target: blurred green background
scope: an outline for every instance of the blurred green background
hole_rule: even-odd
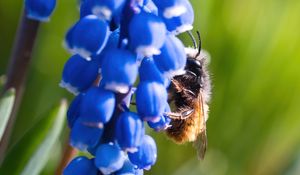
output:
[[[158,160],[156,164],[147,174],[159,175],[163,174],[214,175],[272,175],[283,174],[287,175],[300,174],[300,31],[300,0],[251,0],[247,1],[235,0],[192,0],[195,12],[195,21],[194,30],[201,30],[203,47],[211,53],[210,69],[213,83],[213,96],[210,108],[210,117],[208,121],[208,148],[207,155],[204,161],[197,161],[196,153],[191,144],[176,145],[165,137],[163,133],[148,132],[156,138],[158,149]],[[1,175],[19,174],[31,155],[41,142],[51,124],[47,116],[53,107],[58,104],[61,98],[66,97],[70,100],[72,96],[63,89],[58,87],[64,62],[71,56],[63,49],[62,44],[65,32],[78,18],[78,11],[75,0],[58,0],[57,7],[50,22],[42,24],[35,47],[23,101],[10,142],[8,153],[8,157],[0,169]],[[5,72],[22,8],[23,1],[9,1],[1,0],[0,5],[0,75]],[[53,149],[53,154],[42,174],[52,174],[61,154],[65,136],[62,136]],[[182,38],[186,45],[191,45],[191,40],[184,34]],[[65,128],[64,133],[69,132]]]

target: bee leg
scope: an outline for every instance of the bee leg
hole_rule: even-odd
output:
[[[194,109],[191,109],[184,111],[180,113],[169,112],[163,113],[166,115],[170,118],[176,120],[184,120],[190,117],[194,111]]]
[[[177,92],[182,92],[186,94],[189,94],[195,97],[196,97],[195,93],[192,92],[192,91],[185,88],[181,85],[180,84],[177,80],[173,79],[171,80],[174,85],[174,89],[175,88]]]

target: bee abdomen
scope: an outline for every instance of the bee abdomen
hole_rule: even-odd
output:
[[[171,127],[167,129],[166,134],[167,132],[167,136],[177,143],[180,144],[187,142],[191,142],[196,141],[199,130],[199,128],[197,128],[198,124],[194,122],[199,122],[198,118],[194,115],[192,115],[192,116],[184,120],[172,120],[170,124],[171,124]]]

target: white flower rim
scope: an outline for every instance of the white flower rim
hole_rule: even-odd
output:
[[[109,20],[110,20],[112,16],[112,12],[110,8],[109,10],[109,8],[105,6],[101,6],[97,5],[98,6],[94,6],[92,9],[92,13],[100,18],[104,17],[104,19]]]
[[[105,88],[106,89],[111,90],[115,92],[118,92],[124,94],[128,92],[130,88],[129,85],[115,82],[109,82],[111,83],[106,83]]]
[[[74,47],[74,49],[73,49],[75,53],[79,54],[79,55],[88,61],[91,61],[91,57],[92,53],[84,48]]]
[[[147,45],[149,46],[140,46],[136,48],[136,53],[142,55],[146,57],[150,57],[154,55],[158,55],[162,52],[159,49],[150,45],[151,46]]]
[[[187,11],[187,8],[182,4],[178,4],[180,5],[177,5],[170,7],[165,8],[164,13],[163,11],[163,16],[168,19],[170,18],[179,16],[183,14]]]
[[[71,83],[66,83],[66,82],[62,80],[59,84],[59,86],[66,89],[70,92],[75,95],[78,95],[79,93],[78,89],[70,84]]]
[[[193,29],[193,26],[190,24],[184,24],[182,25],[177,27],[172,33],[175,33],[173,34],[177,35],[184,32],[189,31]]]

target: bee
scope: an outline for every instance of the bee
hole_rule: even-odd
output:
[[[194,48],[186,48],[187,57],[187,61],[184,74],[173,77],[171,84],[168,90],[169,95],[168,100],[172,107],[174,107],[174,112],[165,113],[171,120],[170,127],[166,129],[167,136],[179,144],[187,142],[192,142],[198,153],[198,157],[203,161],[206,151],[207,145],[206,122],[208,118],[208,111],[209,109],[208,104],[210,100],[211,90],[211,84],[209,74],[207,70],[209,59],[208,55],[205,51],[201,50],[201,41],[200,34],[197,30],[198,40],[198,46],[191,32],[189,32],[194,44]]]

